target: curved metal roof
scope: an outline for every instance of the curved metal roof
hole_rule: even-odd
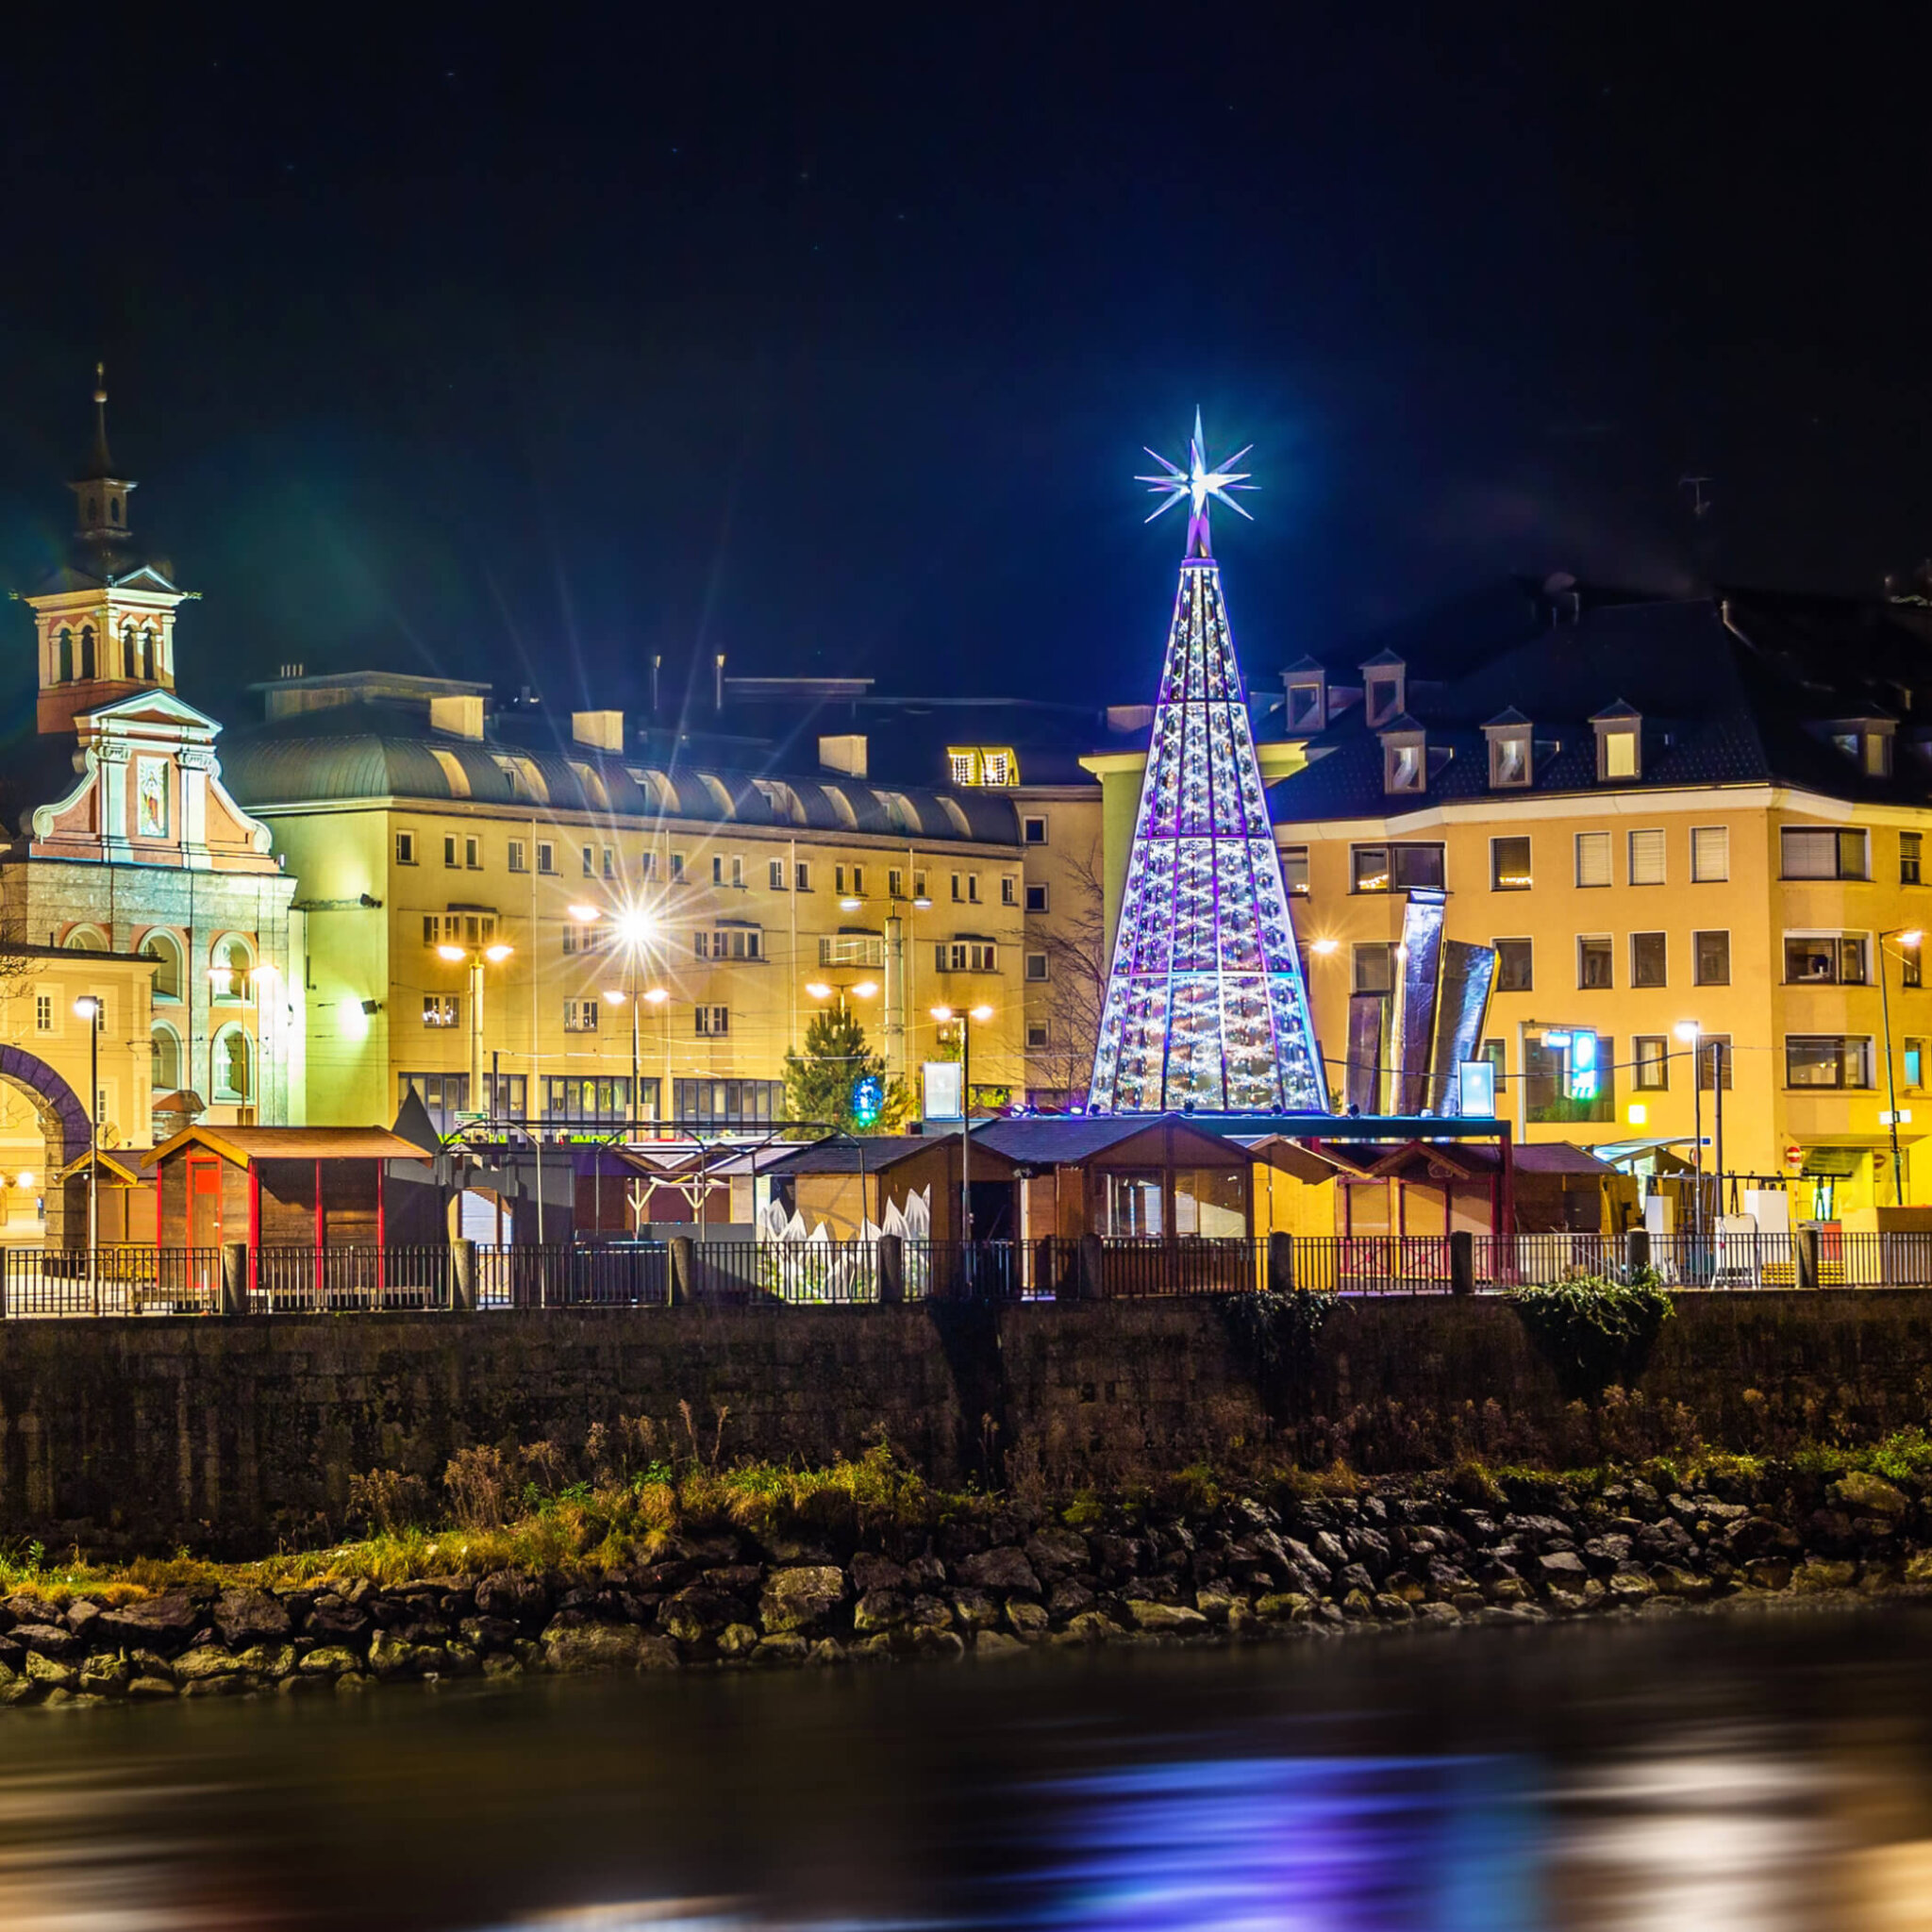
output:
[[[220,753],[225,785],[244,809],[390,797],[439,804],[464,799],[541,815],[547,810],[650,821],[664,817],[785,831],[798,828],[891,838],[1010,844],[1019,842],[1018,814],[1011,801],[992,791],[875,786],[867,780],[824,774],[758,773],[677,763],[665,767],[576,744],[560,749],[491,740],[476,741],[423,727],[376,706],[350,705],[305,714],[223,738]],[[775,804],[760,785],[782,787],[791,795]],[[527,782],[533,770],[548,803]]]

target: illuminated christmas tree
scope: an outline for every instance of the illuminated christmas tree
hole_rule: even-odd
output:
[[[1165,475],[1141,478],[1164,497],[1149,523],[1181,500],[1191,504],[1188,541],[1163,667],[1095,1056],[1089,1112],[1152,1113],[1192,1107],[1208,1112],[1325,1111],[1325,1090],[1219,575],[1209,543],[1208,508],[1213,498],[1246,517],[1232,495],[1248,475],[1231,470],[1245,449],[1215,470],[1207,468],[1198,410],[1186,472],[1149,451]]]

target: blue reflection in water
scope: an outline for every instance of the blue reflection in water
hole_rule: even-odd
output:
[[[1530,1932],[1535,1917],[1536,1815],[1528,1786],[1513,1759],[1262,1758],[1158,1765],[1092,1776],[1048,1788],[1074,1813],[1054,1835],[1064,1850],[1036,1879],[1045,1883],[1041,1909],[1026,1921],[1044,1925],[1173,1932]]]

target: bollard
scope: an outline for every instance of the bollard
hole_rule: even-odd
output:
[[[1101,1236],[1090,1233],[1080,1237],[1078,1265],[1078,1298],[1084,1300],[1099,1300],[1107,1297],[1104,1276],[1105,1252]]]
[[[1794,1248],[1796,1267],[1796,1285],[1799,1289],[1816,1291],[1821,1286],[1822,1231],[1813,1226],[1800,1228]]]
[[[1651,1267],[1651,1248],[1650,1234],[1648,1228],[1639,1227],[1630,1230],[1627,1241],[1627,1270],[1632,1278]]]
[[[469,1239],[458,1239],[452,1243],[452,1286],[451,1306],[454,1312],[475,1312],[478,1305],[477,1287],[477,1242]]]
[[[248,1248],[244,1241],[224,1243],[222,1250],[220,1313],[225,1316],[241,1316],[248,1311]]]
[[[1451,1293],[1459,1296],[1472,1296],[1475,1291],[1475,1275],[1474,1236],[1468,1229],[1452,1230],[1448,1237],[1448,1252]]]
[[[876,1244],[876,1267],[878,1300],[883,1305],[901,1305],[905,1299],[904,1277],[904,1244],[902,1236],[885,1234],[878,1237]]]
[[[673,1307],[689,1305],[693,1298],[695,1273],[695,1242],[691,1236],[674,1236],[668,1242],[669,1254],[668,1302]]]
[[[1274,1231],[1268,1237],[1267,1260],[1267,1287],[1276,1294],[1292,1292],[1295,1287],[1293,1245],[1292,1235],[1284,1231]]]

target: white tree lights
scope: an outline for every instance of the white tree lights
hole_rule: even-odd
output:
[[[1157,457],[1168,477],[1143,480],[1191,505],[1189,539],[1163,667],[1096,1051],[1089,1112],[1152,1113],[1191,1107],[1208,1112],[1324,1111],[1325,1091],[1218,572],[1208,541],[1208,501],[1243,480],[1240,473],[1207,467],[1198,413],[1187,473]]]

